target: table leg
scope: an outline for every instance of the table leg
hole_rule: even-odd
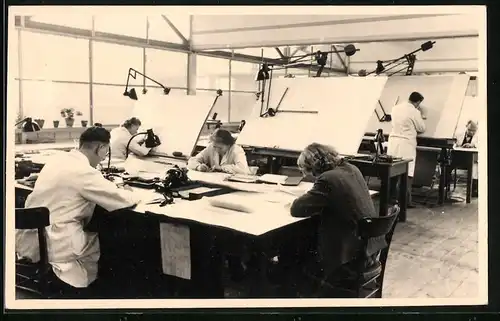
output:
[[[446,180],[447,172],[448,168],[447,163],[449,160],[448,153],[447,149],[443,148],[441,151],[440,157],[439,159],[441,171],[439,186],[438,191],[438,202],[439,206],[444,204],[446,195],[445,190],[447,179]]]
[[[400,210],[399,221],[402,222],[406,222],[407,217],[408,195],[408,177],[406,171],[404,174],[400,176],[400,180],[399,197]]]
[[[471,202],[472,189],[473,177],[473,171],[474,161],[474,157],[472,157],[472,153],[471,152],[470,158],[467,163],[467,177],[466,196],[466,204],[472,203]]]
[[[381,178],[380,199],[379,212],[379,216],[387,216],[388,210],[388,206],[390,199],[390,177],[388,172],[381,175],[380,180]]]

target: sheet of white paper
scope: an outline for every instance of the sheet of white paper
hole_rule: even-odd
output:
[[[203,125],[211,112],[216,96],[211,94],[201,94],[197,95],[178,95],[144,95],[136,102],[131,116],[137,117],[142,121],[141,131],[152,128],[155,133],[161,139],[161,145],[153,149],[153,153],[158,153],[163,155],[172,156],[174,152],[180,152],[189,157],[198,139],[199,134]]]
[[[264,174],[258,179],[261,181],[266,183],[283,184],[287,178],[288,177],[284,175],[268,174]]]
[[[185,226],[166,223],[160,223],[161,251],[163,273],[181,278],[191,280],[191,260],[190,237],[190,232],[189,228]]]
[[[284,90],[289,89],[279,108],[282,112],[273,117],[262,118],[258,116],[259,104],[254,106],[255,110],[252,117],[248,119],[245,127],[238,137],[238,144],[248,146],[274,148],[289,150],[300,151],[313,142],[331,145],[337,149],[340,154],[353,155],[357,153],[369,119],[373,111],[373,107],[380,96],[386,82],[387,77],[369,77],[365,78],[353,77],[333,77],[326,78],[280,79],[273,80],[269,107],[276,108]],[[305,111],[318,113],[285,113],[288,111]],[[326,95],[332,100],[318,98]],[[352,94],[361,92],[364,94],[354,95]]]

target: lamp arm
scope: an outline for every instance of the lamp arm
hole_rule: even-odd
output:
[[[125,159],[129,158],[128,157],[129,151],[129,147],[132,140],[139,135],[144,135],[149,133],[145,132],[139,132],[141,133],[137,133],[133,135],[132,135],[128,142],[126,146],[126,155]],[[111,155],[110,153],[110,157],[111,159]]]
[[[162,84],[146,75],[132,68],[129,68],[129,72],[127,80],[127,86],[128,88],[129,78],[131,75],[135,80],[136,76],[137,75],[133,76],[131,72],[133,71],[136,74],[138,74],[151,81],[156,84],[160,86],[164,89],[166,89],[166,87]]]

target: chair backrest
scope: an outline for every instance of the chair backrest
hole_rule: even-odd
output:
[[[398,205],[393,206],[389,215],[381,217],[363,218],[358,223],[358,229],[360,237],[365,240],[367,239],[379,237],[386,236],[391,233],[395,225],[396,220],[399,215],[400,209]]]
[[[50,218],[49,220],[50,213],[48,209],[44,207],[38,207],[34,208],[16,208],[15,215],[15,228],[23,230],[28,229],[37,229],[44,228],[50,225]]]

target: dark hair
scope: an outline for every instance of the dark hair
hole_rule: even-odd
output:
[[[424,98],[419,92],[412,92],[409,97],[409,101],[413,103],[423,102]]]
[[[235,139],[234,138],[229,131],[222,129],[218,129],[211,135],[210,140],[213,142],[221,143],[225,145],[231,146],[235,143]]]
[[[100,123],[95,123],[94,126],[96,127],[100,127],[101,128],[104,126]]]
[[[107,144],[109,144],[111,135],[109,131],[103,128],[99,127],[91,127],[87,129],[80,135],[79,143],[80,147],[84,146],[85,145],[92,145],[96,143]]]
[[[122,125],[124,127],[128,129],[132,126],[141,126],[141,122],[138,118],[134,117],[131,118],[125,121]]]

